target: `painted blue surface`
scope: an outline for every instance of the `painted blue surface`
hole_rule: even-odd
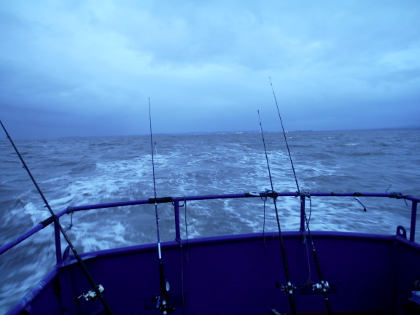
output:
[[[166,276],[171,284],[170,297],[176,308],[174,314],[269,314],[273,308],[280,312],[290,312],[286,294],[276,285],[284,283],[278,240],[276,233],[265,234],[253,234],[182,241],[182,247],[176,242],[165,243],[163,248]],[[411,283],[420,276],[420,246],[393,236],[384,236],[348,233],[312,232],[314,237],[325,277],[332,287],[329,297],[334,311],[351,311],[364,310],[403,313],[403,307],[409,296]],[[159,313],[153,309],[152,297],[159,294],[159,279],[155,244],[84,254],[87,266],[96,280],[105,287],[105,297],[115,314],[148,314]],[[30,296],[9,313],[17,314],[28,305],[30,314],[93,314],[103,308],[98,301],[76,303],[73,298],[90,289],[77,263],[70,261],[45,278],[43,287],[37,287]],[[291,276],[296,286],[303,286],[308,281],[308,269],[306,252],[300,232],[284,233],[286,249],[288,253]],[[298,288],[295,295],[298,312],[326,311],[321,296]],[[317,281],[313,260],[310,255],[310,263],[313,281]]]
[[[171,286],[169,297],[175,308],[174,314],[270,314],[272,309],[282,313],[290,311],[288,299],[282,287],[285,283],[278,233],[236,235],[184,240],[179,239],[179,202],[185,200],[200,200],[222,198],[250,198],[261,196],[247,193],[216,196],[197,196],[174,198],[159,198],[158,203],[174,202],[175,220],[175,241],[163,243],[162,252],[165,269],[165,275]],[[402,314],[411,292],[411,286],[416,279],[420,279],[420,245],[400,236],[314,231],[313,236],[324,278],[329,282],[331,289],[328,293],[332,310],[336,312],[367,311]],[[104,297],[115,314],[158,314],[153,297],[160,295],[157,248],[155,243],[88,253],[81,255],[96,283],[105,287]],[[61,254],[61,249],[57,246],[57,266],[24,298],[8,314],[98,314],[103,312],[103,307],[98,300],[89,302],[79,301],[74,299],[92,289],[77,262],[70,256]],[[321,295],[311,290],[311,284],[319,282],[310,244],[305,245],[302,231],[283,233],[291,279],[297,289],[294,295],[298,312],[325,312],[325,305]],[[413,202],[412,219],[417,209],[417,198],[392,194],[358,193],[312,193],[311,196],[354,196],[404,198]],[[60,212],[58,216],[71,212],[127,205],[154,203],[154,199],[68,208]],[[294,193],[266,193],[270,197],[298,195]],[[305,212],[305,202],[301,202],[300,216],[302,220]],[[3,252],[18,243],[3,245]],[[24,235],[26,239],[36,230],[32,229]],[[299,195],[303,201],[310,195]],[[60,244],[58,232],[56,235],[56,244]],[[411,225],[410,238],[415,234]],[[52,223],[47,220],[41,226]]]

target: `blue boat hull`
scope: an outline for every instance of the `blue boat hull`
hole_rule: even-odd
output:
[[[277,232],[264,235],[253,234],[197,239],[181,242],[163,243],[163,257],[165,264],[165,275],[171,286],[169,298],[175,309],[174,314],[272,314],[273,309],[280,313],[289,313],[290,309],[287,296],[281,288],[285,281]],[[413,283],[416,279],[420,279],[420,246],[401,237],[350,233],[312,232],[325,278],[332,288],[328,294],[333,312],[375,312],[379,314],[404,314]],[[156,243],[84,254],[82,256],[93,276],[105,289],[104,296],[115,314],[158,314],[153,297],[160,294]],[[8,314],[19,314],[25,311],[31,314],[100,314],[104,309],[99,301],[74,301],[77,297],[91,289],[79,266],[72,258],[68,257],[62,265],[52,271],[32,292],[11,310]],[[313,258],[303,243],[302,234],[298,232],[285,232],[284,236],[292,282],[297,288],[295,295],[297,313],[314,313],[327,311],[321,294],[314,293],[308,283],[318,281]]]

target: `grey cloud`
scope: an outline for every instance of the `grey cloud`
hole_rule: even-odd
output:
[[[25,117],[34,123],[52,120],[63,127],[60,132],[65,135],[83,132],[87,135],[98,134],[147,132],[134,117],[144,117],[148,96],[152,97],[157,129],[163,132],[202,131],[258,129],[254,118],[256,108],[272,111],[272,100],[267,77],[272,76],[281,105],[291,129],[331,129],[343,126],[350,128],[364,120],[363,126],[418,125],[420,54],[420,6],[417,1],[393,2],[374,1],[328,2],[255,2],[251,1],[223,2],[158,2],[74,1],[66,3],[58,1],[16,2],[0,5],[0,115],[16,122],[20,119],[10,107],[25,106],[32,114]],[[398,114],[402,105],[407,115],[394,120],[392,110]],[[384,103],[389,114],[375,115]],[[112,119],[113,128],[103,127],[103,122]],[[267,124],[275,129],[276,123],[268,117]],[[363,109],[365,116],[351,114]]]

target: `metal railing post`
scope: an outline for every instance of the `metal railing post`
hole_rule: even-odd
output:
[[[57,223],[58,221],[59,223],[59,219],[57,216],[57,222],[55,222],[54,223],[55,244],[56,250],[56,261],[57,265],[61,265],[62,263],[61,243],[60,229]]]
[[[178,243],[179,242],[181,241],[180,230],[179,212],[179,200],[175,200],[174,203],[174,207],[175,223],[176,235],[175,239]]]
[[[415,241],[416,220],[417,210],[417,201],[412,200],[411,218],[410,233],[410,241],[413,242]]]

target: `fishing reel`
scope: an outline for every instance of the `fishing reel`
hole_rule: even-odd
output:
[[[95,291],[91,290],[87,291],[89,292],[84,293],[79,296],[78,296],[74,299],[78,302],[82,300],[86,301],[87,302],[92,301],[97,299],[98,297]],[[101,295],[102,294],[103,294],[105,290],[103,286],[100,283],[97,288]]]
[[[171,313],[175,311],[175,308],[171,305],[169,305],[166,299],[162,299],[161,296],[157,296],[153,298],[156,303],[156,309],[160,311],[161,313],[165,315]]]
[[[289,295],[293,295],[293,294],[296,289],[296,287],[289,281],[288,280],[287,284],[282,286],[282,290],[286,292]]]
[[[175,307],[169,304],[168,301],[168,295],[167,293],[170,289],[170,285],[168,281],[166,281],[165,285],[165,289],[162,293],[162,296],[157,296],[153,297],[153,301],[157,304],[155,306],[157,310],[159,310],[162,314],[166,315],[166,314],[174,312],[175,308]]]
[[[328,281],[323,280],[318,283],[316,283],[312,284],[312,288],[313,292],[320,293],[325,293],[329,291],[330,289],[330,287]]]

